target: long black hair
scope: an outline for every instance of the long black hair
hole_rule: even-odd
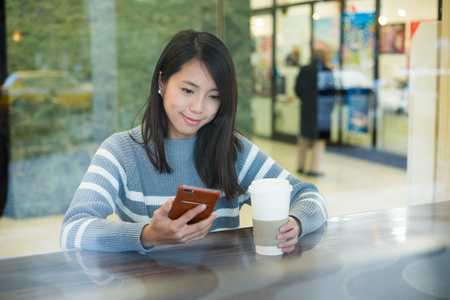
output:
[[[220,106],[215,117],[198,131],[194,151],[194,157],[196,169],[200,177],[206,186],[210,188],[218,188],[224,190],[227,200],[245,192],[239,187],[235,166],[238,152],[243,148],[239,139],[234,134],[235,119],[237,109],[238,93],[235,69],[231,54],[222,41],[212,34],[205,32],[199,32],[192,30],[185,30],[174,35],[163,51],[154,70],[149,97],[141,126],[141,132],[143,140],[142,144],[151,162],[160,173],[171,173],[172,171],[165,157],[164,138],[168,137],[169,120],[163,106],[163,101],[158,92],[158,82],[160,77],[163,83],[167,83],[170,77],[179,71],[185,63],[193,59],[197,59],[206,67],[214,81],[219,92]]]

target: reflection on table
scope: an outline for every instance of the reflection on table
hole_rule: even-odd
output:
[[[132,252],[120,253],[106,253],[81,250],[73,250],[10,258],[0,260],[0,299],[232,299],[441,299],[450,299],[450,288],[447,281],[450,276],[450,201],[402,208],[328,218],[327,224],[317,231],[301,239],[293,253],[275,257],[266,257],[255,254],[251,228],[210,233],[204,240],[190,244],[159,247],[149,254],[144,255]]]

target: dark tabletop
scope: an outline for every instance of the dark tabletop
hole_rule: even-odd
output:
[[[253,243],[252,228],[247,228],[211,233],[201,241],[185,245],[157,247],[154,251],[145,255],[133,252],[117,253],[96,252],[83,250],[72,250],[0,259],[0,299],[226,299],[450,299],[450,201],[401,208],[330,217],[324,226],[315,232],[302,238],[293,253],[272,257],[256,255]]]

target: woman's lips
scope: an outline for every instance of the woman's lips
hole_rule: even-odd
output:
[[[198,120],[192,119],[182,114],[183,119],[184,117],[185,122],[189,124],[190,125],[196,125],[200,123],[200,120]]]

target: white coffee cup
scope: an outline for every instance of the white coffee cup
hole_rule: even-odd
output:
[[[290,201],[290,196],[292,191],[292,187],[287,179],[266,178],[264,179],[254,180],[249,187],[253,218],[253,230],[256,253],[263,255],[279,255],[283,254],[282,249],[278,248],[277,244],[283,241],[277,240],[276,237],[280,232],[280,227],[288,222]]]

